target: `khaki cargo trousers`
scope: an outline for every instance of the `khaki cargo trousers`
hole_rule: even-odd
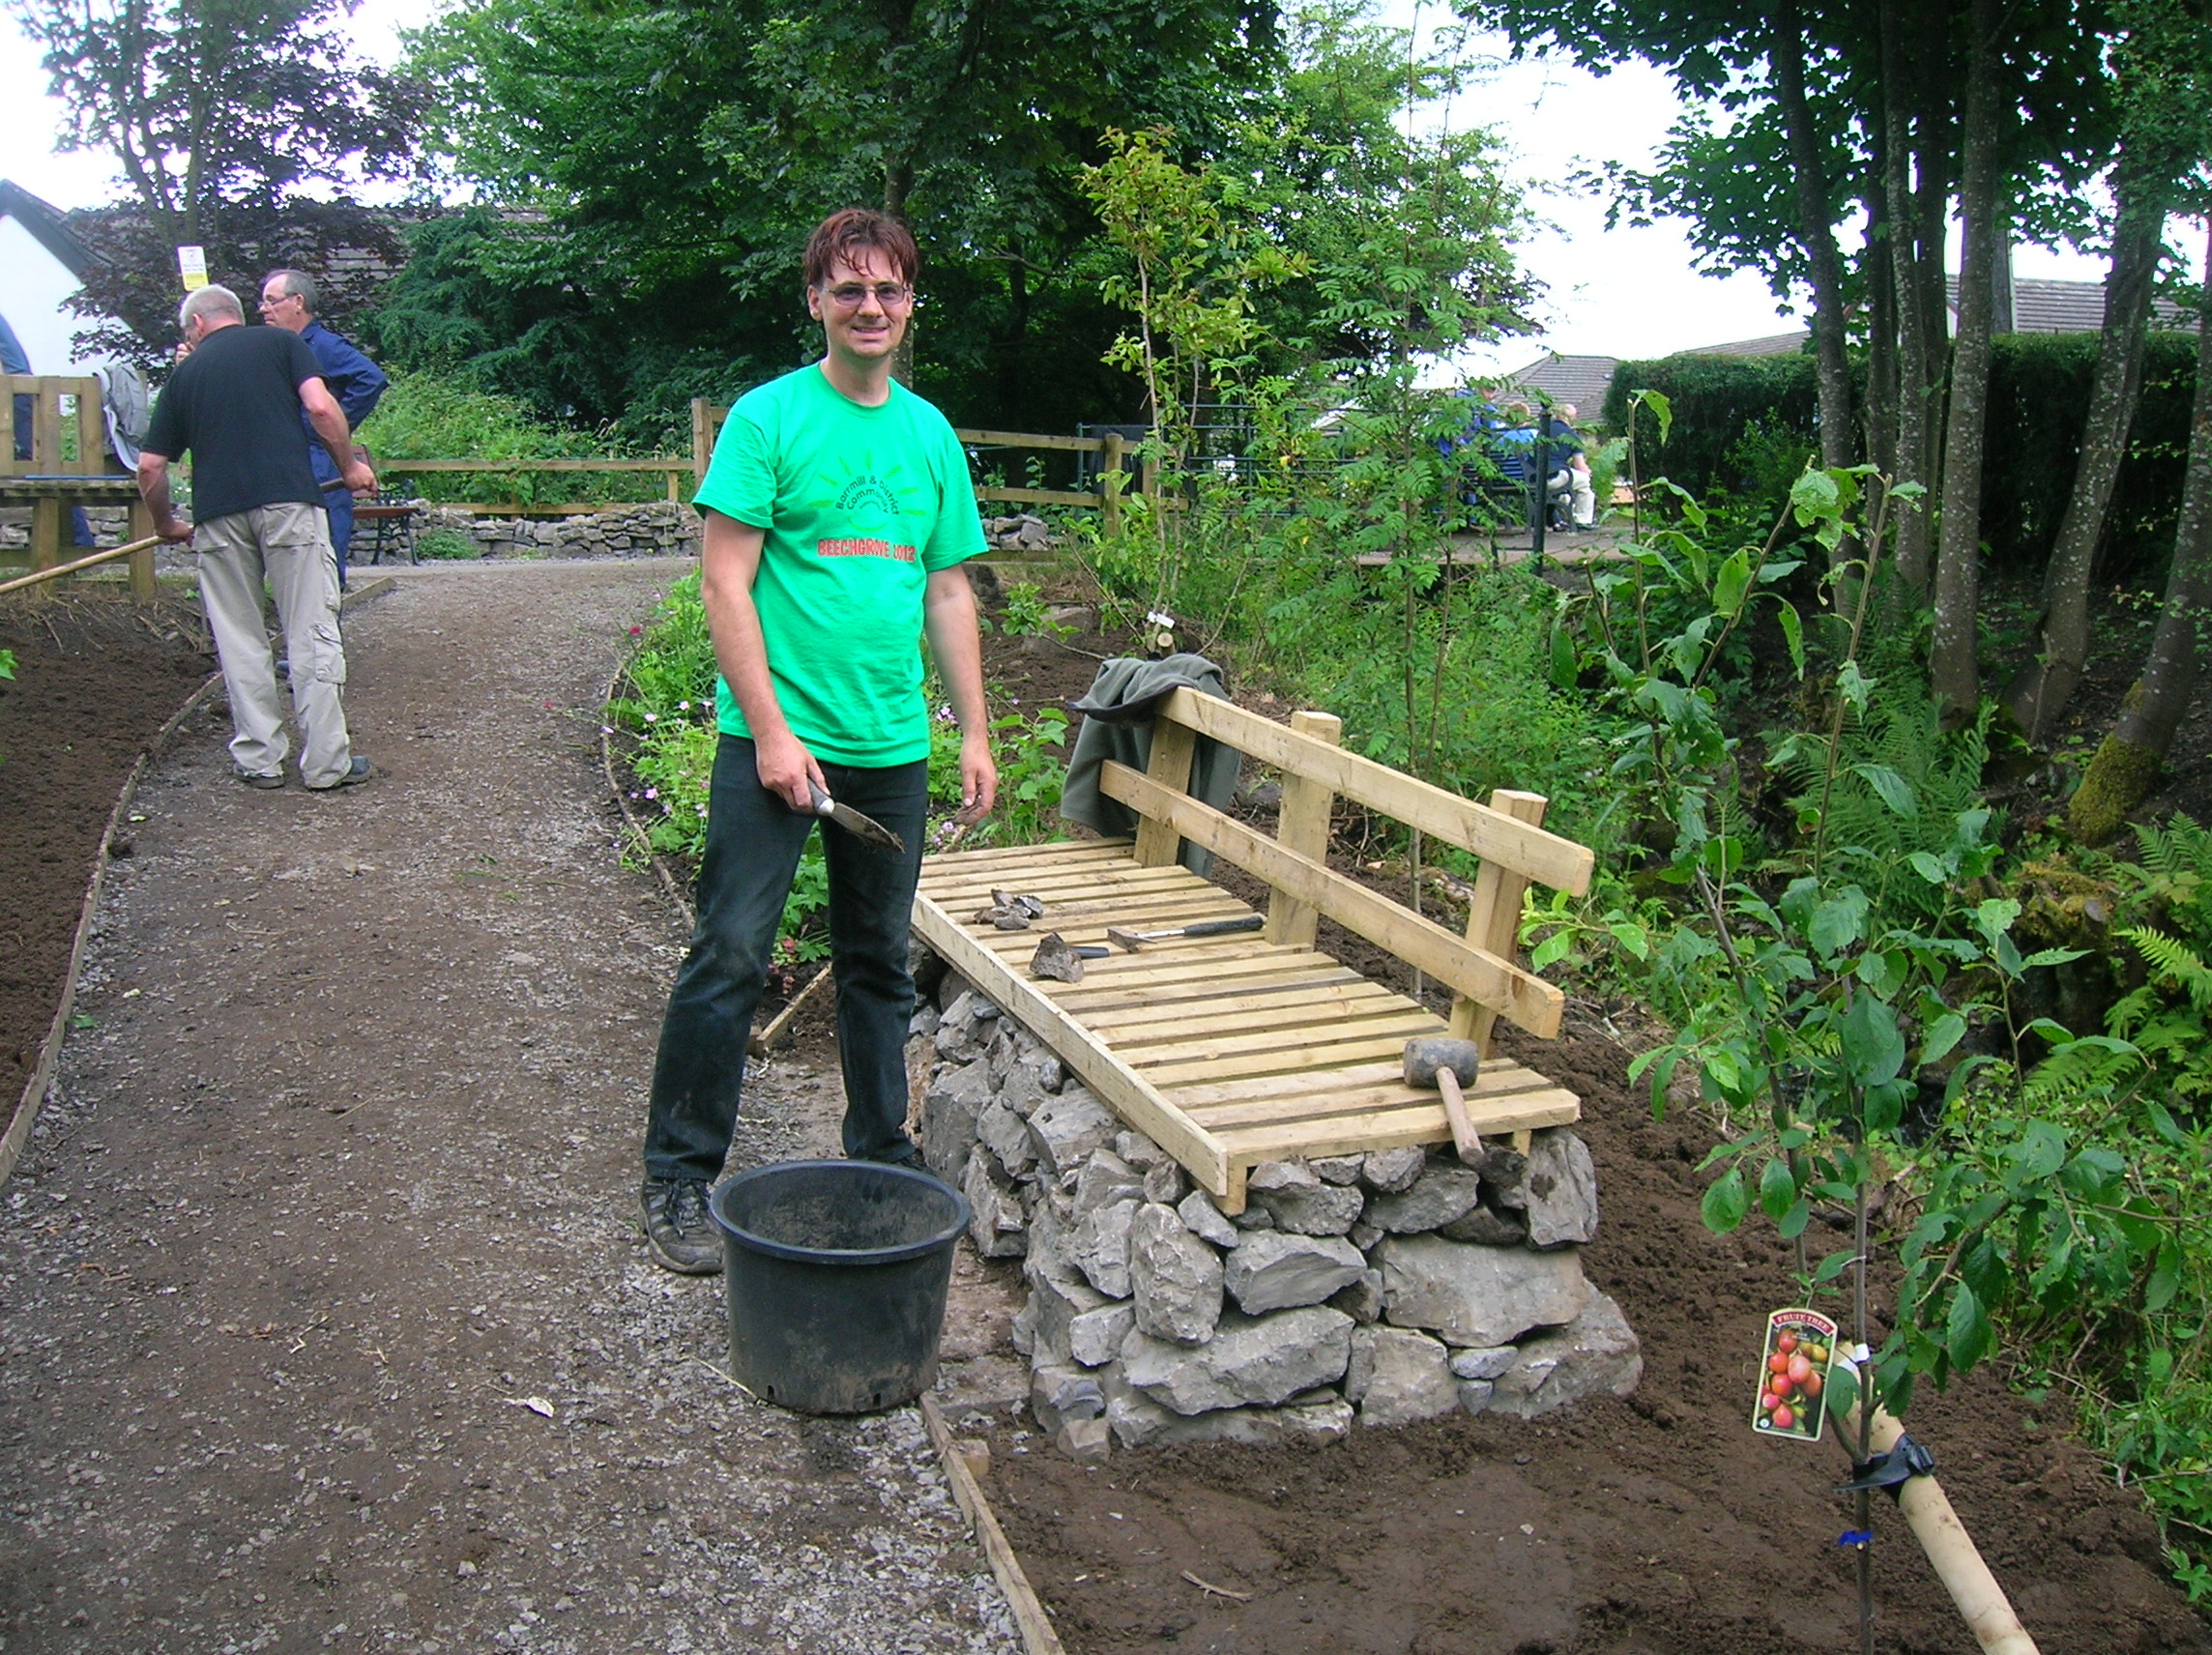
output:
[[[338,621],[339,588],[323,508],[286,502],[198,522],[193,534],[203,605],[215,640],[235,732],[228,749],[240,772],[280,776],[289,746],[265,624],[264,578],[273,594],[286,648],[294,711],[303,736],[300,769],[308,789],[334,788],[348,772],[352,757],[342,699],[346,666]]]

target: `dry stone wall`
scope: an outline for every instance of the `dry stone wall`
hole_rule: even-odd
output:
[[[1126,1127],[1038,1039],[949,972],[912,1026],[918,1142],[930,1168],[968,1195],[973,1244],[988,1258],[1020,1259],[1029,1293],[1013,1326],[1016,1346],[1033,1363],[1033,1411],[1065,1453],[1091,1460],[1121,1447],[1204,1439],[1337,1438],[1353,1426],[1396,1425],[1459,1409],[1530,1417],[1596,1393],[1626,1396],[1642,1377],[1639,1344],[1617,1306],[1584,1277],[1580,1253],[1599,1224],[1594,1175],[1587,1147],[1565,1128],[1536,1132],[1526,1156],[1499,1144],[1477,1169],[1418,1147],[1263,1164],[1249,1175],[1247,1210],[1228,1217],[1150,1137]]]
[[[551,558],[635,557],[697,554],[701,520],[690,506],[674,502],[657,502],[597,513],[548,519],[484,517],[434,507],[426,509],[417,526],[418,536],[440,530],[460,534],[473,541],[481,557],[540,557]]]

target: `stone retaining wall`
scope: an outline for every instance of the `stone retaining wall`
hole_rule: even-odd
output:
[[[121,545],[128,529],[128,508],[121,507],[91,507],[85,508],[88,523],[98,546]],[[14,549],[29,547],[32,507],[0,508],[0,548]],[[70,532],[65,522],[63,534],[67,543]],[[72,548],[65,542],[64,561]]]
[[[657,502],[592,514],[549,519],[486,517],[432,507],[417,522],[418,539],[437,530],[464,535],[476,544],[478,556],[570,558],[696,555],[699,549],[700,518],[690,506],[674,502]],[[357,528],[357,545],[364,533]]]
[[[968,1195],[973,1243],[988,1258],[1021,1258],[1030,1294],[1015,1322],[1015,1344],[1033,1362],[1032,1408],[1062,1449],[1082,1460],[1161,1441],[1337,1438],[1353,1425],[1395,1425],[1458,1409],[1530,1417],[1596,1392],[1627,1396],[1642,1375],[1639,1344],[1616,1304],[1585,1280],[1579,1255],[1599,1222],[1589,1151],[1565,1128],[1536,1132],[1526,1157],[1499,1144],[1477,1170],[1417,1147],[1260,1165],[1249,1177],[1249,1208],[1231,1219],[1146,1135],[1126,1128],[1031,1033],[949,972],[915,1020],[909,1071],[917,1077],[918,1139],[929,1167]]]

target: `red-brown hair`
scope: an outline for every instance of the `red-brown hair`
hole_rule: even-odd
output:
[[[911,233],[897,220],[879,211],[856,208],[839,211],[821,222],[808,238],[803,258],[804,284],[812,289],[827,284],[831,267],[841,257],[849,264],[859,262],[855,255],[863,249],[881,252],[891,262],[901,280],[912,286],[918,269],[918,249]]]

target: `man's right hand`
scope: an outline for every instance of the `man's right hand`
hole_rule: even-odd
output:
[[[357,459],[347,464],[341,474],[342,480],[351,494],[358,498],[366,498],[374,495],[377,487],[377,480],[372,470],[367,464]]]
[[[756,769],[761,786],[784,800],[796,812],[814,815],[811,788],[819,788],[825,795],[830,791],[816,759],[787,731],[775,737],[755,737]]]

